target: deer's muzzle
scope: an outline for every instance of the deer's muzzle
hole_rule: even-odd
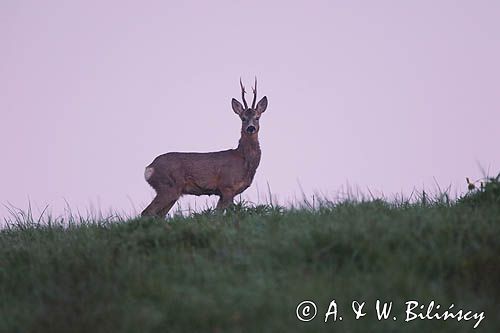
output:
[[[252,125],[248,126],[246,130],[247,132],[247,133],[251,134],[255,132],[256,131],[256,127]]]

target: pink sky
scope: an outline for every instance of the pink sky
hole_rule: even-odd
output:
[[[1,149],[0,178],[0,201],[25,209],[29,199],[35,211],[49,205],[55,215],[62,213],[66,200],[74,211],[95,207],[133,214],[142,210],[155,193],[143,179],[143,169],[156,156],[167,151],[214,151],[236,147],[240,128],[238,117],[231,111],[231,98],[240,96],[238,81],[241,75],[248,87],[257,74],[260,96],[268,95],[269,106],[261,121],[260,138],[263,156],[252,186],[242,196],[257,202],[257,185],[263,197],[268,185],[282,203],[319,191],[333,198],[348,185],[389,196],[424,188],[430,190],[451,185],[454,191],[465,191],[465,177],[482,178],[481,166],[492,174],[500,172],[500,60],[500,1],[487,1],[97,1],[4,1],[0,3],[0,135]],[[195,205],[204,206],[208,197],[199,197]],[[0,218],[8,213],[0,206]],[[185,198],[182,205],[195,203]]]

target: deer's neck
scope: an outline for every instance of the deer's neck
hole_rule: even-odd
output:
[[[245,164],[247,168],[247,175],[252,179],[260,162],[261,152],[257,134],[251,135],[242,132],[239,144],[236,150],[241,153],[245,161]]]

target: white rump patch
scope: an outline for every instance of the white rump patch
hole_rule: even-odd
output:
[[[154,168],[152,167],[148,167],[145,169],[144,176],[146,181],[148,181],[150,179],[154,172]]]

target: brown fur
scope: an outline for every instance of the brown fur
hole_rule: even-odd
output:
[[[166,153],[155,158],[153,162],[146,169],[153,168],[153,170],[147,181],[158,193],[149,206],[142,212],[141,216],[165,216],[181,195],[187,194],[194,195],[218,195],[220,198],[217,205],[217,209],[224,209],[233,202],[234,196],[241,193],[251,185],[261,158],[261,152],[258,140],[259,125],[257,120],[267,107],[267,98],[263,97],[255,108],[245,108],[233,98],[233,109],[240,117],[242,121],[241,137],[237,148],[223,151],[205,153],[179,152]],[[251,126],[255,129],[252,133],[248,133]]]

